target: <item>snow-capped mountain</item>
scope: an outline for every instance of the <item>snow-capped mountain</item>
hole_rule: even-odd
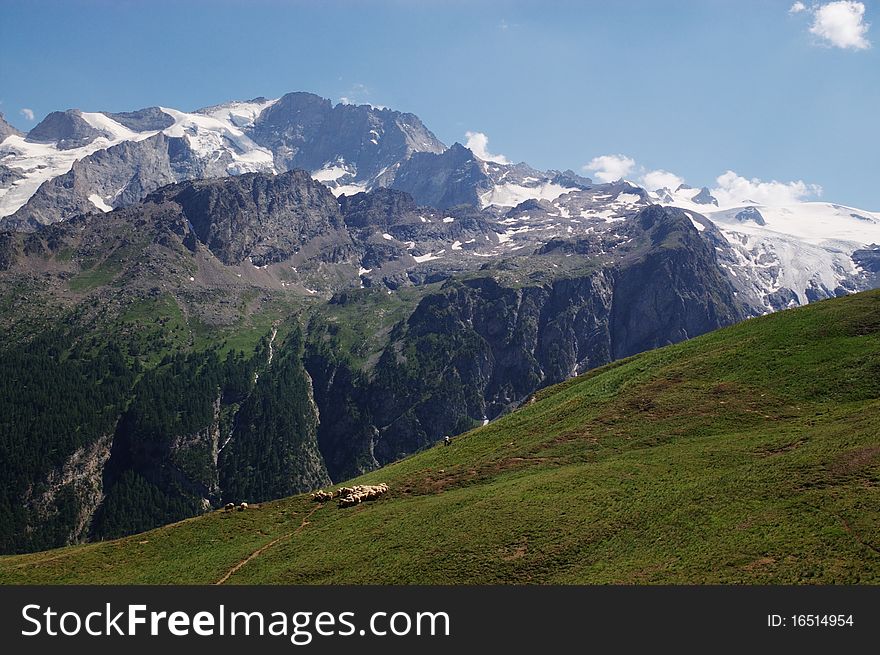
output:
[[[446,148],[414,115],[363,105],[333,105],[330,101],[308,93],[292,93],[275,100],[260,98],[245,102],[231,102],[190,112],[163,107],[153,107],[133,112],[113,113],[72,110],[51,113],[26,135],[5,129],[0,146],[0,218],[7,217],[2,223],[12,229],[32,228],[91,210],[105,211],[137,202],[154,190],[170,182],[255,172],[279,173],[296,168],[308,170],[338,194],[357,192],[390,182],[401,163],[417,152],[440,153]]]
[[[593,182],[570,171],[539,171],[524,163],[510,164],[480,159],[473,151],[456,142],[447,150],[441,153],[416,153],[402,164],[390,186],[411,194],[418,203],[443,209],[463,204],[481,207],[509,208],[530,199],[553,200],[565,193],[589,187]]]
[[[741,292],[754,296],[760,310],[770,311],[877,286],[880,282],[880,268],[877,264],[880,250],[880,214],[828,202],[803,202],[777,206],[770,206],[747,202],[729,206],[721,204],[704,189],[680,188],[674,191],[664,189],[650,194],[651,199],[662,204],[681,208],[706,217],[722,236],[715,245],[721,264]],[[697,230],[705,230],[705,222],[694,220]]]
[[[159,106],[123,113],[68,111],[51,113],[26,135],[17,131],[0,118],[0,229],[32,229],[90,211],[106,211],[135,204],[162,186],[181,181],[254,173],[276,174],[302,168],[340,197],[384,187],[406,192],[420,209],[409,212],[410,228],[386,231],[376,236],[376,264],[364,264],[368,281],[377,276],[394,287],[408,268],[464,270],[480,259],[536,251],[558,240],[596,240],[591,251],[608,250],[618,239],[616,224],[652,204],[678,207],[687,212],[696,231],[713,245],[719,262],[749,312],[757,314],[880,285],[880,214],[822,201],[770,206],[747,202],[726,206],[705,187],[647,190],[625,180],[600,185],[571,171],[539,171],[526,164],[485,160],[458,142],[447,148],[414,115],[366,105],[335,104],[314,94],[296,92],[278,98],[231,102],[190,112]],[[383,251],[398,253],[384,258]]]

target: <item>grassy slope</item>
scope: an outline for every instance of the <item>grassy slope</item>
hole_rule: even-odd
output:
[[[624,360],[540,393],[529,406],[488,426],[359,479],[366,482],[387,481],[393,488],[386,499],[344,511],[297,497],[265,504],[249,512],[215,513],[122,540],[0,559],[0,583],[213,583],[230,574],[226,583],[726,583],[880,583],[880,292],[870,292],[760,318],[683,343]]]

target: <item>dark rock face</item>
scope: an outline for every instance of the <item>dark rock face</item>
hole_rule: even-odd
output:
[[[508,211],[505,215],[508,217],[515,217],[535,211],[540,211],[549,212],[554,210],[553,206],[549,201],[533,199],[529,199],[520,203]]]
[[[3,114],[0,112],[0,143],[7,137],[11,135],[15,135],[19,136],[23,133],[7,122]]]
[[[718,266],[715,254],[710,245],[702,239],[681,210],[651,206],[641,212],[637,218],[651,240],[651,250],[630,265],[622,268],[617,276],[615,288],[615,302],[610,331],[613,336],[612,355],[614,359],[684,340],[745,318],[735,298],[732,287]]]
[[[198,238],[225,264],[238,264],[248,258],[256,267],[283,260],[298,251],[310,240],[319,238],[350,244],[336,200],[328,190],[303,171],[292,171],[275,177],[255,173],[225,178],[187,182],[160,190],[149,196],[147,202],[158,204],[169,202],[178,205]]]
[[[24,177],[22,174],[15,169],[0,164],[0,188],[4,188],[12,185],[12,183]]]
[[[712,196],[707,187],[702,187],[699,193],[695,195],[692,199],[693,202],[699,204],[709,204],[713,205],[718,206],[718,201]]]
[[[875,246],[872,248],[868,248],[857,250],[853,253],[852,257],[853,261],[863,269],[872,273],[880,274],[880,246]]]
[[[517,406],[535,390],[621,357],[686,339],[745,318],[731,287],[719,268],[712,248],[702,240],[682,211],[653,206],[642,211],[629,227],[629,234],[646,245],[616,265],[603,267],[592,273],[533,286],[510,287],[490,276],[447,284],[440,293],[425,297],[404,325],[397,328],[376,367],[368,391],[369,410],[379,435],[374,445],[374,456],[382,464],[435,442],[445,434],[455,434]]]
[[[342,353],[323,344],[323,338],[327,333],[327,325],[311,325],[310,330],[314,337],[304,356],[304,364],[313,382],[314,399],[319,410],[320,421],[317,428],[318,445],[330,478],[335,481],[347,480],[380,467],[373,451],[379,435],[373,424],[367,390],[369,385],[367,375],[350,367]]]
[[[767,224],[759,210],[755,207],[747,207],[735,215],[735,219],[740,222],[745,222],[750,221],[762,226]]]
[[[56,143],[58,148],[64,150],[83,146],[91,143],[94,139],[105,135],[100,131],[93,127],[82,118],[78,110],[69,110],[62,112],[53,112],[48,115],[28,133],[26,139],[31,142],[42,143]]]
[[[9,232],[2,232],[0,235],[0,271],[5,271],[10,269],[15,262],[17,254],[16,249],[15,238],[13,234]]]
[[[137,132],[160,130],[167,128],[174,124],[174,119],[170,116],[162,111],[159,107],[148,107],[137,111],[114,113],[102,112],[107,116],[128,128]]]
[[[791,290],[785,287],[783,287],[778,290],[770,294],[768,294],[767,299],[774,311],[778,311],[798,304],[798,299],[796,294]]]
[[[409,193],[418,204],[444,209],[460,205],[479,205],[478,191],[487,187],[490,180],[471,151],[460,144],[456,143],[442,154],[424,153],[416,153],[400,166],[391,187]]]
[[[534,390],[569,376],[580,361],[584,366],[603,364],[611,358],[607,343],[600,335],[607,334],[609,304],[612,296],[609,278],[602,274],[573,280],[564,280],[546,287],[509,288],[488,277],[449,285],[440,293],[424,299],[388,348],[376,368],[375,381],[370,390],[371,408],[380,435],[374,451],[379,462],[387,462],[435,442],[445,434],[456,434],[516,406]]]
[[[417,206],[412,197],[408,193],[381,187],[369,193],[359,193],[353,196],[341,196],[339,200],[340,208],[345,218],[346,225],[355,228],[375,227],[385,229],[399,222],[400,217],[417,210]]]
[[[573,187],[583,189],[588,189],[592,186],[593,182],[591,179],[580,175],[569,169],[562,172],[554,174],[550,181],[553,183],[565,187]]]
[[[256,143],[272,150],[275,155],[276,166],[281,170],[296,168],[316,170],[333,163],[342,162],[355,168],[354,180],[371,180],[417,151],[442,152],[444,147],[416,116],[386,109],[375,109],[367,105],[333,105],[330,101],[309,93],[296,92],[285,95],[260,115],[249,134]]]

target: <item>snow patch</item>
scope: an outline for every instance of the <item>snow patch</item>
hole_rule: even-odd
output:
[[[641,202],[641,197],[636,194],[625,193],[621,193],[616,197],[615,202],[622,204],[636,204]]]
[[[351,174],[349,170],[340,163],[335,165],[327,164],[322,168],[311,173],[311,177],[317,181],[322,182],[330,182],[335,181],[344,176]]]
[[[549,182],[533,186],[526,186],[521,184],[507,183],[495,185],[492,189],[481,194],[479,198],[481,209],[491,206],[512,207],[530,199],[545,200],[551,201],[566,193],[576,190],[576,189]]]
[[[163,131],[169,136],[185,138],[192,149],[202,160],[213,163],[226,154],[231,160],[226,166],[227,174],[236,175],[251,172],[276,172],[273,155],[271,151],[256,144],[232,120],[220,113],[210,114],[188,113],[160,106],[160,110],[173,118],[176,123]]]
[[[367,190],[367,186],[364,182],[359,184],[351,184],[341,185],[330,188],[330,190],[334,196],[338,197],[342,195],[352,196]]]
[[[93,193],[87,198],[95,207],[104,212],[109,212],[113,210],[113,208],[105,202],[103,198],[97,193]]]

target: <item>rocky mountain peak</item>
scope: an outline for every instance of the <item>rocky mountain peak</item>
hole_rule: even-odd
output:
[[[199,239],[225,264],[239,264],[246,260],[257,266],[284,260],[301,249],[310,240],[320,237],[329,238],[345,227],[335,198],[326,187],[315,181],[306,171],[294,170],[276,176],[259,173],[253,173],[214,179],[190,181],[165,187],[149,195],[145,202],[158,204],[170,202],[177,205]]]
[[[122,112],[116,113],[102,112],[107,116],[131,130],[136,132],[153,131],[162,130],[171,127],[174,123],[174,119],[168,114],[162,111],[159,107],[154,106],[130,112]]]
[[[81,147],[90,143],[95,139],[105,134],[95,128],[82,118],[80,111],[75,109],[53,112],[48,115],[27,134],[27,140],[36,143],[55,143],[60,150],[71,149]]]
[[[415,211],[417,206],[411,195],[405,192],[387,188],[381,187],[368,193],[359,193],[353,196],[340,196],[339,202],[346,224],[351,227],[360,228],[371,226],[386,228],[395,222],[395,218]]]
[[[7,136],[14,135],[20,136],[23,133],[7,122],[2,112],[0,112],[0,142],[2,142]]]
[[[442,209],[464,204],[471,205],[479,205],[478,190],[489,185],[489,179],[484,170],[481,161],[467,148],[457,142],[440,154],[427,152],[415,153],[401,165],[391,187],[410,193],[418,204],[431,206]]]
[[[354,171],[349,182],[369,182],[407,158],[414,152],[441,152],[446,148],[421,122],[416,116],[387,109],[377,109],[369,105],[332,105],[331,101],[310,93],[297,92],[285,95],[261,113],[248,133],[254,142],[271,150],[274,154],[276,167],[282,170],[299,167],[313,172],[342,161]]]
[[[692,202],[699,204],[708,205],[713,205],[718,206],[718,200],[712,196],[708,188],[704,186],[701,189],[699,193],[692,198]]]

